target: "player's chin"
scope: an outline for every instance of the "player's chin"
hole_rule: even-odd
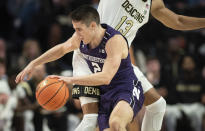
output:
[[[90,43],[86,40],[84,39],[82,40],[84,44],[88,44]]]
[[[88,44],[88,42],[84,41],[83,42],[84,44]]]

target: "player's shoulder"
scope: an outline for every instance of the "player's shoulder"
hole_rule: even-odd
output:
[[[108,43],[114,43],[116,45],[121,44],[119,43],[127,44],[127,42],[125,38],[120,34],[116,34],[111,38],[109,39]]]
[[[102,24],[102,27],[106,28],[105,36],[103,36],[109,39],[107,42],[109,43],[109,42],[113,43],[126,42],[126,40],[124,39],[126,39],[121,33],[110,26],[106,24]]]

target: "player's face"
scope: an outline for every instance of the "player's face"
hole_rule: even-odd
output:
[[[92,35],[93,30],[92,30],[91,26],[86,26],[88,25],[84,24],[81,22],[72,21],[73,27],[75,30],[80,39],[82,40],[84,44],[89,44],[90,43],[93,36],[92,37],[93,33]]]

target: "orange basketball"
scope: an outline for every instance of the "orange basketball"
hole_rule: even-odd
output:
[[[39,84],[36,89],[36,98],[38,102],[44,109],[53,111],[56,110],[57,110],[63,106],[64,106],[67,101],[67,100],[69,97],[69,91],[68,87],[67,87],[65,82],[61,81],[57,81],[59,80],[56,78],[48,78],[48,77],[39,83]]]

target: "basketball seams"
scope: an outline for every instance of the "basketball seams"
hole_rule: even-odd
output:
[[[63,99],[61,103],[56,106],[55,109],[57,109],[63,104],[66,97],[66,94],[67,90],[66,89],[68,88],[65,88],[65,94]]]
[[[39,92],[37,97],[35,98],[39,99],[38,98],[43,91],[48,87],[51,85],[61,82],[62,81],[56,81],[58,82],[49,83],[51,84],[44,86],[46,87],[42,87],[40,88],[44,88],[41,90],[39,91],[41,92]],[[37,89],[36,91],[37,93],[38,89],[41,87],[38,88]]]
[[[36,98],[38,102],[44,109],[53,111],[58,109],[65,105],[69,97],[69,90],[65,82],[63,81],[57,81],[54,79],[43,79],[45,80],[41,81],[36,89]],[[47,80],[47,82],[43,83],[42,82],[44,81]],[[61,82],[63,83],[60,83]]]
[[[43,104],[43,106],[44,106],[50,102],[58,93],[60,91],[64,84],[64,82],[62,82],[62,84],[58,90],[56,92],[48,101]]]

